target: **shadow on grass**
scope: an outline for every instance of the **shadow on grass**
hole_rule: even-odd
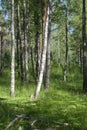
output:
[[[75,105],[73,104],[71,104],[71,101],[74,102],[74,100],[72,101],[72,97],[70,97],[70,103],[67,100],[69,100],[69,95],[67,98],[67,95],[62,95],[65,93],[63,91],[65,91],[69,90],[68,91],[75,94],[78,92],[81,92],[81,83],[77,82],[80,78],[81,77],[77,77],[76,79],[77,73],[70,75],[70,74],[68,75],[69,79],[68,82],[64,83],[62,79],[62,73],[59,73],[59,70],[55,69],[51,74],[51,84],[52,88],[55,88],[56,92],[60,90],[63,90],[61,92],[61,96],[60,94],[50,93],[50,95],[47,94],[46,98],[38,100],[39,101],[29,101],[27,100],[23,102],[20,101],[24,99],[20,97],[20,99],[18,102],[13,100],[12,99],[9,103],[8,99],[4,98],[1,98],[0,101],[0,129],[2,130],[6,129],[5,128],[9,123],[11,121],[16,117],[16,115],[26,114],[27,118],[28,117],[30,118],[27,120],[22,119],[13,125],[14,126],[9,129],[12,130],[33,130],[37,129],[42,130],[65,130],[73,130],[78,129],[80,130],[80,126],[79,128],[72,128],[75,127],[70,125],[72,124],[69,124],[69,122],[74,123],[78,123],[78,115],[75,114],[79,114],[81,115],[79,116],[87,115],[83,113],[83,110],[87,109],[85,108],[84,107],[80,114],[79,111],[81,110],[76,108],[77,103],[77,101]],[[4,88],[8,86],[10,82],[7,82],[11,80],[10,79],[9,74],[7,78],[6,74],[3,78],[0,78],[2,88],[4,85]],[[64,126],[63,127],[64,123],[68,123],[69,125],[69,126],[66,125]],[[81,122],[80,122],[80,118],[79,121],[81,124],[83,117],[81,117]],[[75,110],[78,113],[74,113]],[[19,82],[18,86],[18,88],[20,84]],[[21,91],[21,87],[20,85],[20,89]],[[79,102],[79,105],[81,108],[80,104]],[[23,96],[22,93],[21,96]],[[53,94],[53,98],[52,96]],[[64,100],[65,98],[66,100]],[[31,125],[32,123],[32,127]],[[75,124],[77,125],[79,124]],[[77,121],[74,121],[75,120]]]
[[[9,123],[16,118],[17,115],[25,114],[28,118],[26,119],[21,119],[14,123],[12,127],[8,130],[21,130],[19,129],[26,130],[36,130],[34,129],[41,130],[54,130],[58,129],[59,130],[63,129],[70,128],[70,126],[68,126],[65,124],[64,123],[66,122],[58,122],[59,117],[60,119],[60,114],[58,113],[54,114],[56,113],[50,113],[49,108],[47,111],[47,107],[51,107],[49,105],[41,104],[41,102],[37,101],[27,102],[27,101],[24,103],[23,104],[19,103],[8,103],[8,100],[6,99],[2,99],[1,97],[0,102],[0,129],[3,130],[4,130]]]

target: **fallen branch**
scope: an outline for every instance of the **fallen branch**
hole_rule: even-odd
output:
[[[7,130],[14,125],[14,123],[21,119],[21,118],[28,119],[30,118],[28,117],[24,114],[20,114],[22,115],[17,115],[15,119],[10,122],[4,130]]]
[[[4,130],[7,130],[15,124],[13,123],[15,123],[21,119],[22,117],[22,119],[31,120],[32,119],[30,115],[29,118],[27,115],[23,114],[19,115],[16,115],[16,118],[10,122]],[[53,121],[54,124],[58,126],[55,127],[68,126],[71,124],[67,123],[62,123]],[[35,125],[37,121],[39,121],[39,119],[37,120],[38,119],[36,119],[31,122],[33,123],[30,123],[31,127]]]
[[[63,123],[57,122],[54,124],[58,125],[55,127],[59,127],[66,126],[66,127],[70,125],[69,123]]]
[[[69,123],[58,123],[60,122],[56,123],[61,126],[69,126]]]
[[[37,121],[38,120],[34,120],[31,124],[32,127]]]

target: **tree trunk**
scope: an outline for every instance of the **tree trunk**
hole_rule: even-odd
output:
[[[34,55],[33,51],[34,53],[32,46],[31,49],[31,57],[32,69],[32,74],[36,85],[36,77],[35,73],[34,60]]]
[[[38,78],[40,71],[40,55],[39,57],[40,53],[40,49],[39,51],[40,47],[39,49],[40,40],[40,36],[38,32],[36,32],[35,40],[36,42],[35,50],[36,52],[36,75]]]
[[[28,56],[29,55],[28,52],[28,18],[27,14],[28,16],[27,11],[27,7],[26,0],[24,0],[24,36],[25,50],[25,82],[27,85],[29,78],[29,72],[28,59],[29,59]]]
[[[36,31],[35,29],[36,33],[35,31],[35,48],[36,62],[36,76],[39,77],[40,69],[40,18],[38,9],[40,5],[40,1],[38,0],[36,0],[35,5],[36,10],[35,11],[34,15],[35,27]]]
[[[80,57],[81,63],[81,67],[80,71],[83,72],[83,51],[82,44],[80,44]]]
[[[42,55],[41,68],[38,82],[36,90],[34,96],[34,97],[36,100],[38,96],[41,88],[43,78],[44,68],[45,70],[46,56],[47,47],[48,37],[48,33],[49,19],[49,5],[47,9],[47,14],[45,28],[45,37],[44,42]]]
[[[3,51],[4,47],[3,37],[3,33],[1,33],[1,41],[0,39],[1,45],[1,58],[0,62],[1,60],[0,71],[1,76],[3,73],[4,61],[4,49]]]
[[[20,38],[20,34],[19,30],[20,32],[19,27],[19,11],[18,13],[19,9],[19,5],[18,3],[17,10],[17,39],[16,37],[17,45],[17,57],[16,55],[17,59],[17,66],[18,78],[20,77],[20,41],[19,43]]]
[[[11,51],[11,96],[14,96],[15,92],[14,94],[15,90],[15,41],[14,28],[14,0],[12,0],[12,38]]]
[[[51,4],[50,0],[49,1],[48,5],[50,10],[49,17],[49,21],[48,34],[48,40],[47,47],[46,60],[46,65],[45,78],[45,91],[48,91],[50,78],[50,44],[51,30],[51,16],[50,18],[51,10]]]
[[[44,41],[45,37],[45,30],[46,18],[46,10],[47,12],[46,5],[46,0],[42,0],[42,52],[43,52]],[[41,59],[42,57],[42,53],[41,54]],[[40,64],[40,66],[41,66],[41,65]]]
[[[66,7],[66,46],[65,59],[64,67],[63,74],[63,79],[66,83],[66,76],[67,66],[68,54],[68,7]]]
[[[60,67],[60,61],[61,63],[60,58],[61,60],[60,55],[60,45],[59,36],[58,39],[58,50],[57,48],[58,54],[58,58],[57,62],[59,67]]]
[[[83,6],[82,19],[82,31],[83,45],[83,89],[86,93],[87,91],[87,49],[86,36],[86,2],[87,1],[83,0]]]
[[[81,73],[83,69],[82,66],[83,66],[82,63],[82,46],[80,42],[79,49],[79,50],[78,54],[79,52],[78,56],[79,62],[80,71]]]
[[[20,74],[21,80],[23,83],[24,77],[24,72],[23,69],[24,71],[23,66],[23,51],[22,42],[22,38],[21,34],[22,36],[21,29],[21,22],[20,24],[21,20],[20,17],[20,13],[19,2],[18,5],[18,21],[19,27],[18,25],[19,29],[18,28],[19,32],[19,41],[20,55]]]

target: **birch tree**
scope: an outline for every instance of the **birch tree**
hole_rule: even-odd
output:
[[[35,91],[34,97],[36,100],[38,96],[40,91],[43,79],[44,69],[45,69],[46,57],[47,46],[48,38],[48,32],[49,20],[49,16],[50,10],[49,5],[48,3],[46,16],[43,17],[46,17],[45,24],[45,29],[44,33],[46,34],[43,35],[44,39],[43,50],[42,55],[41,68],[38,82],[37,87]]]
[[[19,22],[19,3],[17,1],[17,20],[16,27],[17,25],[16,32],[17,32],[16,36],[17,34],[16,39],[16,43],[17,41],[16,45],[17,47],[16,46],[17,50],[17,57],[16,55],[17,59],[17,66],[18,78],[20,77],[20,39],[19,41],[20,37]]]
[[[66,74],[67,68],[68,56],[68,25],[69,27],[68,22],[68,5],[66,5],[66,46],[65,57],[65,61],[63,71],[63,80],[66,81]]]
[[[12,28],[11,26],[12,32],[12,38],[11,51],[11,96],[14,96],[15,92],[14,94],[15,90],[15,40],[14,27],[14,0],[12,0]]]

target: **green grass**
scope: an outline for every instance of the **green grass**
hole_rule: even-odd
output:
[[[26,86],[20,83],[20,81],[16,81],[16,89],[15,96],[16,97],[12,98],[9,96],[10,86],[10,74],[8,70],[6,70],[4,74],[0,79],[0,130],[4,130],[5,128],[9,123],[11,121],[18,115],[22,114],[26,114],[29,119],[22,119],[16,122],[10,129],[11,130],[37,130],[35,129],[45,130],[48,128],[52,128],[58,130],[87,130],[87,95],[83,93],[82,88],[82,75],[79,71],[78,67],[71,68],[71,70],[68,70],[67,77],[67,81],[65,84],[62,80],[62,70],[55,65],[56,66],[52,66],[51,71],[51,80],[50,85],[49,92],[46,93],[43,91],[40,92],[40,95],[37,101],[35,101],[30,98],[33,93],[34,93],[35,85],[31,78],[32,83],[31,81],[28,86]],[[32,125],[31,125],[33,121],[35,121],[36,119],[36,122]],[[62,124],[66,123],[69,125],[67,126]],[[43,87],[42,90],[44,90]]]

